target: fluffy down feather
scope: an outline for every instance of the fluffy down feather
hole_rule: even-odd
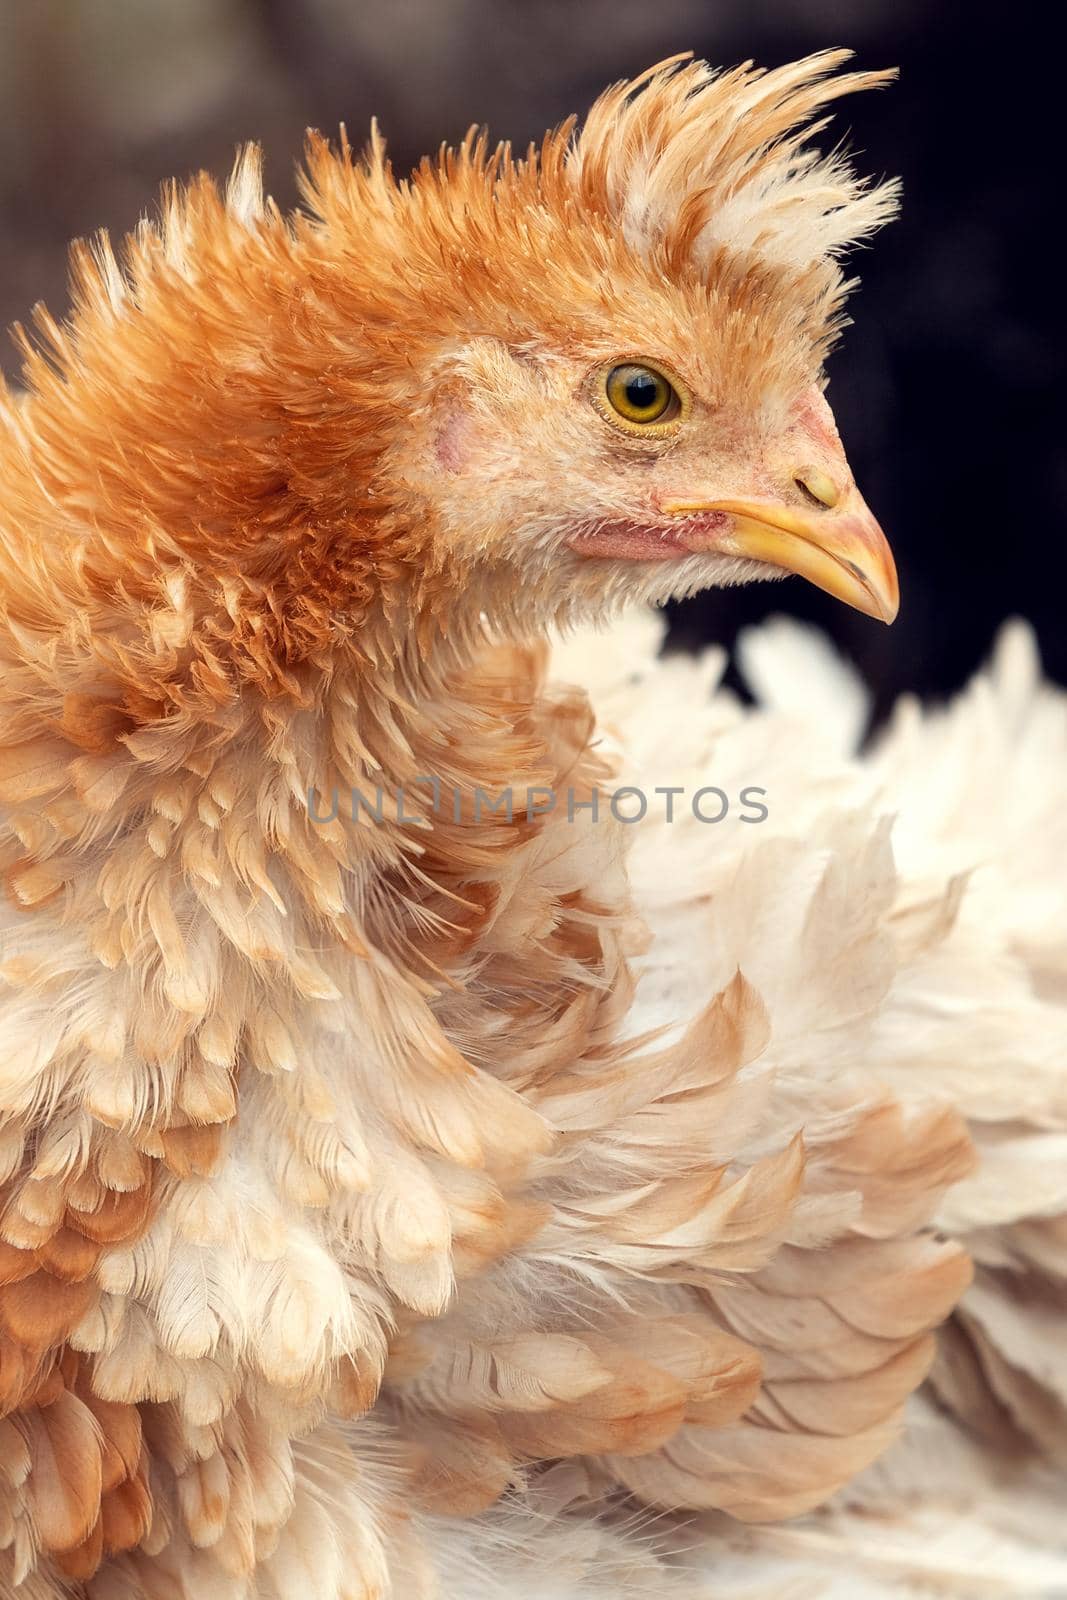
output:
[[[1067,1216],[1064,924],[1067,902],[1058,780],[1067,763],[1067,695],[1042,681],[1033,638],[1021,622],[1004,627],[988,669],[948,706],[925,710],[907,699],[861,756],[867,709],[862,684],[816,632],[780,619],[742,636],[738,660],[757,701],[748,709],[720,686],[722,654],[656,659],[662,627],[649,615],[634,618],[608,638],[578,637],[557,651],[556,670],[585,682],[620,748],[624,781],[649,785],[667,769],[678,785],[765,786],[768,816],[758,827],[645,824],[635,829],[629,865],[639,904],[652,931],[634,1014],[652,1021],[679,1012],[712,951],[745,967],[779,1024],[769,1048],[792,1092],[816,1106],[830,1084],[881,1084],[912,1109],[950,1102],[966,1114],[979,1160],[941,1202],[937,1224],[969,1245],[977,1275],[939,1339],[939,1355],[921,1395],[909,1404],[904,1438],[819,1514],[786,1530],[739,1535],[721,1519],[701,1525],[686,1566],[714,1578],[714,1594],[893,1595],[1056,1595],[1067,1590],[1067,1548],[1062,1535],[1065,1269],[1055,1242]],[[839,924],[843,903],[825,905],[841,954],[818,957],[812,914],[833,863],[836,875],[868,883],[859,922]],[[877,986],[864,988],[855,960],[865,935],[887,939],[890,961]],[[891,817],[881,888],[862,862]],[[687,730],[683,761],[677,723],[683,706]],[[811,955],[832,981],[803,968]]]

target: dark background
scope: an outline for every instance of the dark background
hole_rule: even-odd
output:
[[[269,185],[280,202],[293,201],[292,169],[307,123],[332,132],[343,118],[356,139],[377,113],[400,171],[475,120],[520,144],[591,100],[604,84],[686,47],[720,65],[752,56],[768,66],[825,45],[849,44],[863,66],[900,65],[902,80],[892,91],[845,102],[835,128],[849,132],[863,171],[904,175],[904,218],[855,259],[864,283],[852,306],[855,324],[832,364],[831,398],[859,482],[890,536],[900,567],[904,607],[889,631],[798,583],[704,595],[673,610],[672,638],[678,645],[731,640],[738,627],[782,608],[820,622],[862,666],[884,707],[902,688],[941,695],[959,686],[985,655],[1000,620],[1019,612],[1035,621],[1049,672],[1067,681],[1060,507],[1067,496],[1067,455],[1057,412],[1065,365],[1058,324],[1063,275],[1057,232],[1065,93],[1049,28],[1020,6],[870,0],[396,0],[0,0],[0,320],[5,324],[43,297],[55,311],[64,307],[64,242],[101,224],[121,235],[151,203],[159,181],[203,166],[225,176],[235,142],[254,136],[266,142]]]

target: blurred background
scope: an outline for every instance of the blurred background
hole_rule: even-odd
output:
[[[151,205],[160,181],[204,167],[225,176],[235,143],[253,136],[266,144],[269,187],[282,204],[294,200],[293,168],[307,124],[332,132],[343,119],[356,140],[377,114],[399,171],[476,121],[520,144],[589,102],[605,84],[685,48],[722,65],[752,57],[769,66],[824,45],[851,45],[863,66],[900,65],[899,86],[845,104],[834,127],[849,138],[864,172],[904,175],[904,218],[855,259],[864,283],[852,306],[855,324],[832,364],[831,398],[855,472],[897,552],[904,601],[899,624],[887,631],[799,583],[701,596],[672,610],[672,643],[730,642],[739,627],[782,608],[819,622],[862,668],[884,709],[901,689],[939,695],[956,689],[985,656],[1000,620],[1017,612],[1035,621],[1049,672],[1067,682],[1062,506],[1067,500],[1067,449],[1056,403],[1063,389],[1064,348],[1057,331],[1064,275],[1051,221],[1060,181],[1062,83],[1057,80],[1050,28],[1021,6],[918,0],[394,0],[377,6],[356,0],[0,0],[0,321],[5,325],[43,297],[56,313],[65,307],[65,241],[104,224],[119,236]],[[17,377],[16,354],[5,339],[2,363]]]

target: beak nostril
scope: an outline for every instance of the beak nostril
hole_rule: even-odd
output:
[[[798,476],[794,478],[794,483],[804,496],[806,500],[815,505],[824,506],[824,502],[820,501],[819,499],[809,487],[803,478]]]
[[[827,474],[814,466],[803,466],[794,473],[794,483],[810,501],[824,508],[834,508],[840,497],[840,492],[837,486]]]

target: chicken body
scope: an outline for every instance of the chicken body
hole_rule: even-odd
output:
[[[480,1555],[534,1504],[718,1508],[746,1521],[787,1517],[816,1505],[885,1449],[934,1354],[930,1337],[969,1280],[965,1252],[927,1228],[943,1193],[973,1159],[961,1119],[942,1103],[903,1107],[882,1084],[824,1083],[813,1105],[772,1067],[766,1005],[745,975],[709,964],[705,1002],[686,1030],[635,1037],[627,959],[638,943],[624,863],[627,829],[590,809],[605,774],[584,695],[546,685],[543,631],[645,599],[795,570],[886,619],[897,604],[891,557],[849,474],[820,387],[844,292],[837,252],[885,218],[893,197],[803,149],[803,124],[831,98],[878,75],[827,76],[840,59],[825,55],[769,75],[670,65],[598,101],[579,137],[564,128],[523,164],[474,140],[397,186],[376,138],[365,161],[312,144],[308,214],[285,220],[261,197],[254,156],[243,157],[224,199],[206,179],[165,199],[163,224],[140,231],[119,269],[105,241],[76,252],[76,316],[27,346],[27,396],[6,406],[0,458],[0,839],[4,869],[2,1038],[0,1593],[118,1599],[472,1596]],[[573,1556],[592,1576],[662,1589],[655,1559],[589,1520]],[[875,868],[865,853],[854,877],[824,890],[845,922]],[[571,795],[572,806],[489,810],[503,790]]]
[[[702,1574],[716,1599],[801,1593],[825,1600],[1057,1596],[1067,1591],[1067,1547],[1062,1524],[1067,1369],[1062,1340],[1067,1270],[1060,1246],[1067,1206],[1065,1075],[1067,882],[1058,778],[1067,760],[1067,694],[1043,681],[1031,633],[1018,621],[1003,628],[990,667],[948,706],[924,710],[907,698],[861,757],[868,699],[855,674],[814,631],[778,618],[742,636],[738,664],[757,704],[747,708],[722,686],[723,653],[657,659],[660,624],[635,614],[608,641],[585,633],[556,651],[555,672],[586,684],[630,784],[650,786],[672,752],[675,781],[689,790],[713,782],[730,793],[759,773],[769,814],[758,827],[704,826],[683,809],[675,826],[636,829],[628,862],[633,895],[650,931],[633,1018],[639,1024],[689,1016],[698,987],[742,967],[766,1003],[772,1026],[765,1059],[783,1091],[803,1097],[810,1138],[828,1087],[860,1096],[878,1083],[913,1108],[950,1102],[966,1115],[978,1156],[973,1172],[946,1193],[935,1222],[973,1254],[976,1279],[938,1335],[938,1358],[889,1452],[812,1515],[784,1525],[742,1528],[721,1517],[686,1526],[688,1572]],[[857,915],[842,918],[842,895]]]

